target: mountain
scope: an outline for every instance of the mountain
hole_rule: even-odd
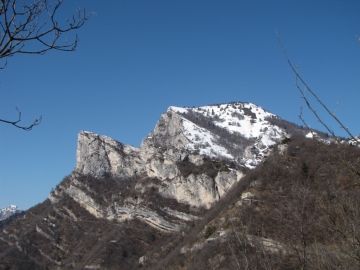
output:
[[[0,268],[11,269],[95,269],[136,269],[140,267],[159,269],[158,262],[164,260],[165,269],[181,268],[187,260],[192,260],[194,252],[204,246],[203,234],[211,237],[219,225],[209,225],[210,221],[219,218],[218,224],[226,222],[228,228],[232,227],[229,218],[235,223],[240,219],[229,211],[244,201],[262,201],[255,195],[256,181],[253,171],[265,164],[271,163],[273,158],[286,157],[298,153],[297,138],[314,141],[305,137],[309,132],[294,124],[282,119],[254,104],[245,102],[234,102],[227,104],[219,104],[193,108],[170,107],[162,114],[153,131],[144,138],[140,147],[129,146],[105,136],[83,131],[79,132],[75,168],[49,195],[47,200],[31,208],[21,215],[0,224]],[[168,259],[174,256],[185,259],[179,265]],[[273,167],[280,171],[290,166],[284,161],[284,167]],[[325,138],[325,134],[317,131],[317,136]],[[307,164],[304,171],[312,169]]]
[[[5,219],[15,214],[21,213],[23,211],[21,210],[15,205],[9,205],[11,206],[0,209],[0,221]]]

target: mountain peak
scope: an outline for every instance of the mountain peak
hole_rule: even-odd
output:
[[[287,135],[286,130],[270,121],[272,119],[278,119],[280,118],[255,104],[247,102],[230,102],[232,103],[210,105],[206,106],[187,108],[182,108],[173,106],[169,107],[168,111],[174,112],[185,119],[183,125],[185,130],[184,134],[190,142],[186,147],[192,151],[199,150],[200,154],[211,156],[221,156],[242,163],[247,167],[251,168],[260,162],[263,157],[267,155],[268,147],[278,142],[280,138]],[[255,147],[258,155],[253,155],[249,152],[251,147]]]
[[[10,205],[10,206],[0,209],[0,220],[3,220],[15,214],[22,212],[22,210],[21,210],[15,205]]]

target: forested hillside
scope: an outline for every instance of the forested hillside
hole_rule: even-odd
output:
[[[186,233],[174,242],[169,242],[165,252],[153,253],[148,257],[156,260],[149,260],[149,268],[158,269],[358,269],[360,265],[360,224],[359,205],[360,201],[359,178],[355,173],[341,162],[339,158],[347,161],[349,165],[359,168],[360,149],[352,146],[333,144],[328,145],[300,136],[295,136],[274,147],[272,155],[255,169],[250,171],[227,196],[211,209],[205,218],[186,230]]]

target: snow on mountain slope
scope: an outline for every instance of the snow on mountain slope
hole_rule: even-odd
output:
[[[5,219],[11,216],[12,215],[22,212],[16,205],[9,205],[11,206],[0,209],[0,221]]]
[[[192,108],[183,108],[171,106],[168,110],[175,112],[183,117],[184,134],[190,142],[186,147],[190,151],[198,150],[200,154],[214,157],[218,156],[242,162],[245,166],[251,168],[257,165],[268,152],[268,147],[278,142],[281,137],[286,135],[286,131],[278,126],[272,124],[266,119],[271,118],[277,118],[277,116],[252,103],[240,102],[235,103],[214,105]],[[239,137],[242,137],[241,145]]]
[[[185,131],[185,135],[190,141],[195,142],[201,142],[202,146],[200,150],[200,155],[215,156],[222,156],[228,158],[233,159],[233,156],[223,147],[215,143],[216,139],[214,135],[209,131],[196,125],[190,121],[184,118],[183,124]],[[187,145],[187,149],[192,151],[196,150],[196,143],[191,143]]]

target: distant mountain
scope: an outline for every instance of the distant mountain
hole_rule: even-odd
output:
[[[15,214],[20,213],[23,211],[21,210],[15,205],[9,205],[11,206],[0,209],[0,221],[5,219]]]
[[[279,158],[275,166],[268,167],[266,172],[282,176],[281,169],[289,170],[291,162],[299,162],[303,174],[309,174],[314,163],[303,165],[296,155],[309,136],[308,131],[275,115],[252,103],[244,102],[233,102],[226,104],[218,104],[193,108],[170,107],[162,114],[153,131],[144,138],[140,147],[126,145],[106,136],[83,131],[78,134],[75,169],[49,195],[47,200],[26,211],[23,215],[0,225],[0,268],[9,269],[120,269],[136,269],[142,265],[156,265],[154,259],[159,260],[168,256],[170,251],[183,249],[183,254],[193,255],[187,251],[196,247],[197,234],[186,248],[180,238],[195,228],[198,234],[207,226],[212,209],[230,195],[234,198],[226,209],[231,210],[240,198],[250,200],[255,187],[249,189],[249,198],[241,194],[255,178],[251,178],[252,172],[273,157],[289,152],[281,158],[290,159],[290,165]],[[317,131],[317,136],[326,139],[326,134]],[[306,140],[297,146],[297,136]],[[235,220],[220,226],[230,228]],[[232,213],[225,213],[227,217],[238,218]],[[265,191],[261,196],[271,196],[271,188],[268,195]],[[208,230],[207,235],[213,235],[216,231]],[[236,189],[235,196],[228,191]],[[205,269],[194,265],[194,269]],[[189,257],[187,261],[197,261]],[[163,269],[176,269],[171,266]],[[260,202],[263,198],[255,198]]]

